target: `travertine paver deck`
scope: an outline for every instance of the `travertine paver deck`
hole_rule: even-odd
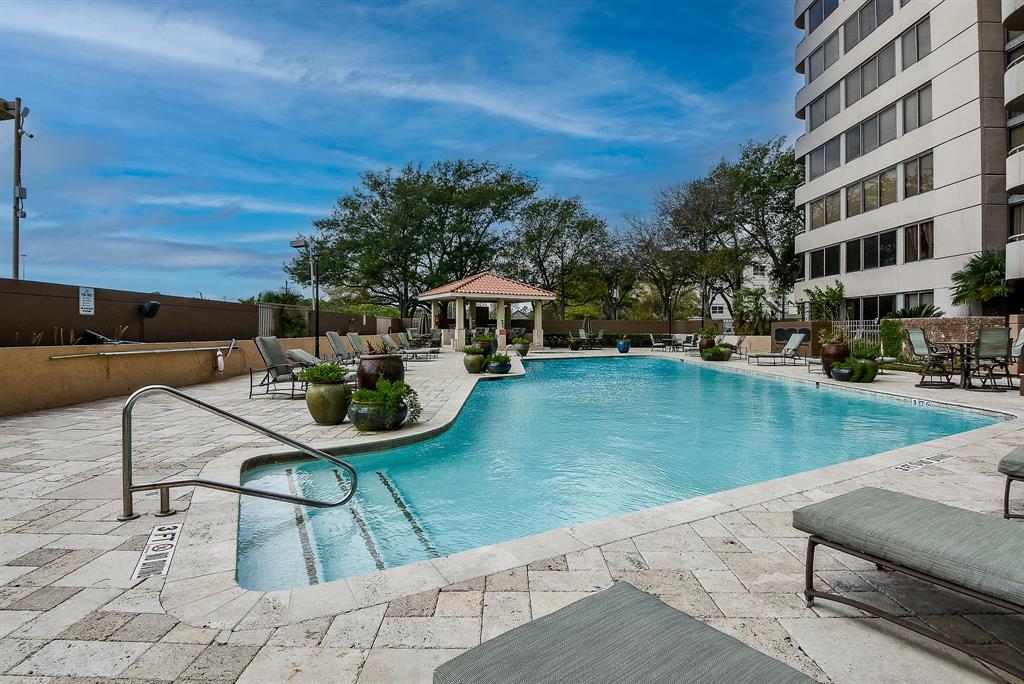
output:
[[[312,609],[297,602],[300,593],[274,592],[249,605],[245,590],[217,588],[217,576],[200,575],[190,592],[167,592],[160,578],[134,584],[129,578],[145,538],[156,522],[154,496],[138,497],[141,519],[119,523],[119,399],[0,419],[0,682],[203,681],[288,682],[426,682],[433,667],[484,640],[623,579],[825,682],[900,681],[943,682],[1000,681],[985,667],[872,617],[823,601],[809,609],[801,601],[804,536],[790,526],[790,510],[870,483],[993,514],[1000,510],[1001,483],[994,463],[1024,438],[1024,421],[1017,420],[874,457],[499,546],[504,550],[440,558],[433,567],[446,580],[417,593],[418,580],[407,571],[371,588],[387,598],[375,604],[298,621],[287,619]],[[872,565],[819,548],[817,581],[968,639],[1011,660],[1024,660],[1024,619],[879,570]],[[180,404],[156,398],[137,407],[136,466],[138,480],[198,473],[208,465],[271,449],[270,442]],[[195,395],[318,446],[364,441],[346,425],[330,428],[313,425],[301,402],[246,398],[247,378],[190,388]],[[408,378],[425,400],[424,432],[452,419],[475,381],[461,371],[460,354],[443,354],[439,361],[410,365]],[[986,395],[914,389],[912,375],[886,374],[870,389],[935,400],[961,401],[982,408],[1024,415],[1024,401],[1014,394]],[[742,361],[719,365],[731,370],[810,379],[804,369],[747,367]],[[892,465],[941,452],[956,457],[910,472],[893,471]],[[203,533],[201,507],[169,520],[186,520],[186,535]],[[213,532],[205,547],[233,559],[234,543]],[[188,552],[176,557],[170,578],[188,570]],[[179,509],[189,506],[189,493],[177,489]],[[212,629],[201,625],[220,621],[232,629]],[[226,592],[239,592],[220,604]]]

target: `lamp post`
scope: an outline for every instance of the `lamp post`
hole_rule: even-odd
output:
[[[21,106],[21,98],[15,98],[14,102],[0,99],[0,120],[14,120],[13,169],[12,235],[12,279],[19,280],[20,232],[20,220],[26,217],[26,213],[23,209],[23,202],[27,197],[27,191],[21,184],[21,155],[22,138],[27,135],[30,139],[35,136],[23,129],[24,119],[29,115],[29,108]]]
[[[310,265],[310,271],[313,295],[314,329],[314,355],[320,359],[320,331],[319,308],[319,253],[313,250],[311,243],[306,238],[298,238],[290,242],[290,246],[300,250],[305,249],[307,253]]]

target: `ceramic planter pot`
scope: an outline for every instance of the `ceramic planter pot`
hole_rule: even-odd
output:
[[[830,373],[832,378],[838,381],[848,382],[852,376],[853,370],[848,368],[831,368]]]
[[[619,353],[628,353],[630,349],[631,345],[628,340],[619,340],[616,345]]]
[[[357,372],[357,387],[361,389],[376,389],[377,382],[382,379],[393,382],[404,380],[405,369],[401,356],[392,354],[384,355],[364,355],[360,357]]]
[[[528,355],[530,348],[530,344],[515,344],[514,347],[517,352],[521,357],[525,357]]]
[[[830,372],[834,364],[845,360],[850,354],[849,346],[845,343],[827,343],[821,345],[820,356],[821,356],[823,373],[826,377],[830,376]]]
[[[486,341],[474,342],[473,345],[485,352],[485,356],[490,356],[497,352],[497,339]]]
[[[335,383],[310,383],[305,394],[305,399],[309,412],[317,424],[328,425],[335,425],[343,422],[351,400],[351,392],[343,382]]]
[[[732,354],[732,350],[727,348],[714,350],[710,348],[709,349],[701,351],[701,357],[706,361],[730,361]]]
[[[706,339],[702,338],[699,340],[698,347],[699,351],[702,352],[706,349],[715,346],[714,339]]]
[[[466,354],[464,357],[464,365],[467,371],[472,374],[478,374],[482,372],[485,364],[485,356],[478,354]]]
[[[568,342],[569,349],[572,351],[576,351],[580,349],[582,344],[581,340],[577,339],[570,339]]]
[[[491,363],[487,365],[487,372],[493,374],[507,374],[511,369],[511,362],[506,362],[504,363]]]
[[[348,417],[360,431],[372,431],[377,432],[399,428],[407,417],[408,408],[403,401],[399,403],[392,415],[382,406],[375,404],[369,404],[358,402],[352,402],[348,408]]]
[[[869,369],[860,382],[869,383],[875,379],[881,365],[876,361],[872,359],[866,359],[862,361],[867,365]]]

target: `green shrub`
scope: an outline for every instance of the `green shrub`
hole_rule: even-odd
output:
[[[485,355],[486,351],[478,347],[474,346],[467,346],[462,349],[464,354],[471,355]]]
[[[473,343],[484,343],[482,342],[490,343],[495,341],[496,337],[491,334],[486,334],[484,335],[478,335],[473,337],[472,340]]]
[[[858,340],[854,342],[851,353],[854,358],[864,360],[874,360],[881,356],[880,346],[876,345],[871,345],[863,341]]]
[[[493,354],[495,355],[488,356],[485,360],[485,364],[489,364],[494,363],[499,364],[510,363],[510,356],[503,354]]]
[[[378,381],[376,389],[358,389],[353,393],[352,401],[382,407],[387,411],[386,428],[392,428],[399,403],[404,402],[408,409],[407,422],[413,423],[418,421],[422,413],[422,406],[414,389],[401,381],[392,382],[384,379]]]
[[[717,346],[709,347],[701,352],[701,356],[704,360],[711,361],[723,361],[732,353],[732,349],[723,345],[715,345]]]
[[[699,331],[698,335],[701,340],[713,340],[717,337],[718,333],[717,328],[708,326],[704,328]]]
[[[520,345],[523,344],[530,344],[529,338],[521,337],[517,337],[512,340],[512,344]]]
[[[877,373],[877,364],[869,361],[861,360],[850,357],[841,362],[833,364],[833,368],[851,369],[852,373],[849,381],[853,383],[869,383],[873,381]]]
[[[737,349],[736,345],[729,343],[725,342],[721,342],[716,346],[719,348],[725,348],[734,351]]]
[[[314,384],[329,384],[343,382],[347,374],[345,368],[338,364],[333,362],[323,362],[307,368],[305,368],[298,372],[298,378],[303,381]]]
[[[881,344],[881,349],[884,355],[892,357],[900,357],[902,354],[903,326],[900,320],[889,318],[881,319],[879,327]]]

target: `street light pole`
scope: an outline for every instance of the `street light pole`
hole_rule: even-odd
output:
[[[320,254],[315,251],[310,241],[305,238],[298,238],[290,242],[290,246],[296,249],[305,249],[309,260],[313,299],[314,325],[314,355],[320,358],[320,331],[319,308],[319,262]]]

